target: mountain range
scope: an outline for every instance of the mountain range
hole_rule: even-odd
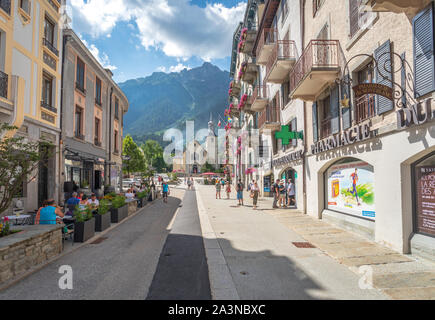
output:
[[[211,113],[216,125],[218,121],[218,114],[222,116],[224,109],[228,103],[228,90],[230,79],[228,71],[224,71],[207,62],[200,67],[189,69],[185,69],[180,72],[172,73],[156,72],[147,77],[131,80],[118,84],[129,100],[130,105],[129,110],[124,117],[124,132],[131,135],[140,142],[150,138],[161,141],[161,136],[166,129],[173,128],[185,129],[185,120],[195,120],[195,130],[206,128]]]

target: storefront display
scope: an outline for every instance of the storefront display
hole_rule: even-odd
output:
[[[427,234],[435,237],[435,156],[432,156],[415,167],[416,208],[416,231],[419,233]]]
[[[328,209],[372,220],[376,219],[375,202],[374,168],[366,162],[355,160],[346,160],[348,161],[336,164],[329,168],[326,174],[325,180],[327,196],[327,207]]]

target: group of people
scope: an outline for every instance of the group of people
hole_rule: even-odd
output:
[[[187,184],[188,188],[188,190],[192,190],[194,185],[194,181],[192,177],[188,177],[190,178],[185,179],[185,184]]]
[[[288,181],[277,179],[276,182],[272,186],[272,192],[274,196],[273,208],[285,208],[288,206],[296,205],[295,192],[295,185],[292,179],[289,179]],[[221,199],[221,192],[223,188],[227,194],[227,199],[230,199],[231,189],[231,183],[222,178],[217,180],[215,184],[216,192],[216,199]],[[253,210],[257,209],[258,205],[258,198],[260,193],[260,189],[258,185],[257,181],[253,180],[248,185],[247,189],[253,202]],[[240,178],[236,186],[237,198],[239,206],[244,206],[244,197],[243,197],[245,186]]]
[[[277,179],[275,183],[272,186],[272,190],[270,191],[274,194],[273,208],[285,208],[288,206],[296,205],[295,192],[295,185],[292,179],[287,180],[289,181]]]
[[[224,188],[227,195],[227,199],[230,199],[231,189],[231,185],[230,181],[226,181],[222,178],[217,180],[215,184],[216,192],[216,199],[221,199],[221,190]],[[257,209],[257,205],[258,201],[259,193],[260,190],[257,182],[254,180],[248,185],[248,191],[250,192],[250,196],[253,200],[253,210]],[[236,186],[237,198],[239,206],[244,206],[243,194],[245,187],[241,179],[240,178]]]

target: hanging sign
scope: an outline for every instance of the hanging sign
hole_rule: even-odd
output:
[[[392,101],[393,101],[393,89],[390,87],[385,85],[374,83],[365,83],[354,86],[353,89],[355,94],[355,98],[358,98],[364,95],[371,94],[380,95]]]

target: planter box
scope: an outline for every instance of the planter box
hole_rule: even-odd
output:
[[[113,208],[111,210],[111,222],[114,223],[118,223],[125,219],[128,215],[128,206],[126,203],[126,205],[122,207],[117,209]]]
[[[84,242],[88,240],[94,236],[95,234],[95,218],[93,218],[89,220],[84,222],[75,222],[74,225],[74,242]]]
[[[111,224],[111,214],[109,210],[106,214],[102,215],[96,214],[95,217],[95,231],[97,232],[101,232],[109,228]]]

